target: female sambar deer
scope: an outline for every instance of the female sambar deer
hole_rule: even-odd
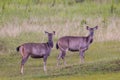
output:
[[[44,64],[44,71],[46,72],[47,71],[46,68],[46,64],[47,58],[50,54],[51,50],[52,47],[53,49],[53,42],[52,38],[53,40],[53,35],[55,35],[55,31],[52,32],[54,33],[50,33],[45,31],[45,32],[48,36],[48,42],[44,43],[25,43],[21,45],[16,48],[17,51],[20,51],[20,53],[22,57],[21,66],[21,74],[23,74],[23,69],[24,65],[30,55],[32,58],[43,58]]]
[[[66,53],[67,50],[74,52],[77,51],[79,51],[80,59],[81,59],[81,63],[85,62],[84,61],[84,52],[88,49],[89,45],[93,42],[94,30],[97,30],[98,26],[97,26],[93,28],[91,28],[87,26],[86,28],[89,32],[89,35],[87,36],[66,36],[62,37],[57,41],[56,48],[61,50],[60,51],[60,52],[58,56],[58,61],[57,65],[59,65],[59,61],[61,57],[64,61],[64,64],[66,64],[65,59],[64,60]]]

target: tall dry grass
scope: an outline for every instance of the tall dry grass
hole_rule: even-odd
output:
[[[18,36],[20,36],[20,34],[25,33],[33,32],[34,33],[41,33],[45,31],[54,31],[52,30],[56,31],[56,36],[57,34],[56,38],[58,38],[62,36],[68,35],[79,36],[86,36],[88,33],[87,29],[86,31],[86,26],[94,27],[94,26],[98,25],[99,27],[100,28],[96,31],[95,32],[95,41],[103,41],[116,40],[120,40],[120,19],[116,17],[106,18],[108,19],[103,19],[102,17],[92,18],[84,18],[80,16],[81,17],[75,17],[72,19],[64,19],[57,17],[46,17],[42,19],[36,18],[31,18],[28,20],[24,20],[24,21],[20,23],[22,24],[14,23],[9,23],[5,24],[2,28],[1,26],[0,33],[0,37],[14,37],[14,38]],[[82,23],[83,19],[85,22],[86,23]]]

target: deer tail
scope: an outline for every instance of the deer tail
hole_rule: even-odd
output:
[[[21,46],[18,46],[16,49],[17,52],[19,52]]]
[[[56,43],[56,49],[59,49],[58,43]]]

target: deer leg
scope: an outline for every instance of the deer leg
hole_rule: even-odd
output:
[[[62,56],[62,52],[61,50],[58,56],[58,60],[57,58],[58,62],[57,60],[57,66],[59,66],[61,57]]]
[[[58,61],[57,66],[59,66],[60,62],[61,57],[63,60],[65,66],[66,64],[65,58],[66,52],[64,51],[60,51],[60,54],[58,56]]]
[[[66,53],[67,52],[63,51],[61,57],[63,60],[65,66],[66,64],[65,57]]]
[[[48,56],[44,56],[43,59],[44,63],[43,61],[44,67],[44,72],[47,73],[46,65],[47,57]]]
[[[84,63],[84,52],[82,51],[80,51],[80,62],[83,63]]]
[[[23,57],[21,63],[21,74],[23,74],[24,66],[25,62],[27,61],[29,56],[25,57]]]
[[[80,49],[80,62],[83,63],[84,63],[84,62],[85,54],[84,56],[85,51],[89,48],[87,46],[86,48]]]

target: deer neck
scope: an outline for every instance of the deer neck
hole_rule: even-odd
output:
[[[90,32],[90,34],[88,36],[88,42],[86,43],[91,44],[93,41],[94,32]]]
[[[49,47],[53,48],[53,44],[54,45],[52,40],[48,40],[47,44],[48,44]]]

